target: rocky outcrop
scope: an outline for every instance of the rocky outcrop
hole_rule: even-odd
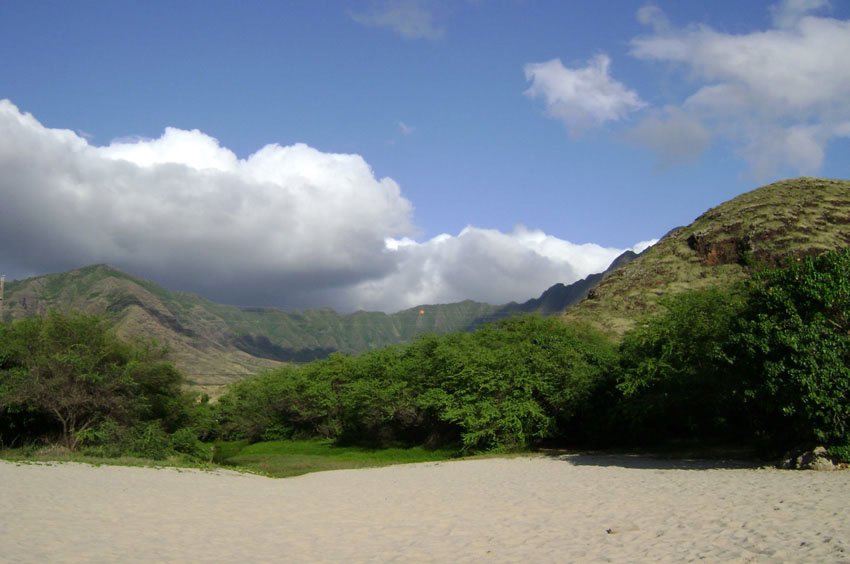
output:
[[[785,454],[779,466],[784,469],[794,469],[824,471],[831,471],[836,469],[836,466],[823,445],[810,450],[800,451],[795,451]]]

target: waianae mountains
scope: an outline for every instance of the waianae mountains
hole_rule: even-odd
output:
[[[56,310],[76,310],[107,315],[121,337],[154,339],[168,347],[171,358],[194,386],[210,390],[283,362],[304,362],[336,352],[356,353],[412,340],[420,334],[468,330],[489,321],[528,311],[591,323],[615,337],[622,335],[636,320],[657,310],[660,296],[691,289],[728,284],[745,278],[753,269],[781,264],[790,259],[850,245],[850,181],[802,178],[778,182],[743,194],[706,212],[689,225],[673,229],[656,244],[639,255],[629,252],[616,259],[608,270],[570,285],[556,284],[539,297],[520,304],[494,305],[471,301],[437,305],[425,305],[390,314],[362,311],[342,316],[329,309],[289,312],[271,308],[242,308],[215,303],[193,294],[171,291],[103,264],[7,283],[3,315],[4,321]]]

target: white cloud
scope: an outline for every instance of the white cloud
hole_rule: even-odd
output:
[[[420,39],[437,40],[445,36],[445,29],[435,23],[433,13],[418,0],[386,0],[367,13],[350,13],[352,19],[363,25],[391,30],[407,39]]]
[[[648,240],[639,242],[634,245],[630,250],[636,253],[641,253],[648,248],[656,244],[660,240],[655,238]]]
[[[382,279],[365,282],[352,288],[347,299],[361,308],[394,310],[421,304],[457,302],[474,296],[477,300],[498,304],[538,297],[546,289],[557,282],[571,283],[590,274],[605,270],[624,250],[591,244],[576,244],[553,237],[541,231],[518,227],[509,233],[469,226],[455,236],[444,234],[422,243],[393,240],[387,241],[387,249],[393,255],[398,268],[393,274]]]
[[[141,272],[176,287],[204,291],[240,304],[300,295],[316,286],[339,287],[384,274],[394,267],[384,252],[385,238],[410,234],[412,208],[393,179],[376,179],[367,163],[358,155],[327,154],[302,144],[286,147],[268,145],[242,161],[202,132],[168,129],[161,138],[94,147],[72,132],[45,128],[30,115],[20,113],[10,101],[0,101],[0,177],[2,261],[23,271],[60,270],[96,262],[107,262]]]
[[[497,303],[528,300],[556,282],[568,283],[604,268],[623,250],[568,243],[538,231],[518,227],[511,233],[468,227],[456,236],[442,235],[420,244],[413,239],[412,207],[393,180],[376,178],[368,164],[358,155],[324,153],[306,145],[267,145],[243,160],[202,132],[168,128],[158,139],[123,140],[98,148],[72,131],[47,128],[6,100],[0,100],[0,263],[7,274],[16,276],[60,271],[99,262],[109,263],[176,289],[193,291],[227,303],[292,307],[336,307],[344,311],[363,308],[391,311],[420,304],[472,299]]]
[[[159,139],[129,138],[115,140],[108,146],[97,149],[99,153],[107,158],[125,160],[143,167],[166,163],[181,164],[198,170],[209,169],[232,172],[238,167],[238,158],[230,151],[220,146],[217,140],[196,130],[189,131],[168,127]]]
[[[653,33],[632,39],[631,54],[640,59],[681,65],[695,89],[680,105],[681,110],[713,131],[730,139],[758,177],[769,176],[781,169],[799,172],[816,172],[830,139],[837,135],[834,124],[850,121],[850,58],[850,21],[809,15],[812,11],[825,7],[828,3],[814,0],[786,0],[772,8],[774,28],[742,34],[728,34],[703,25],[661,29],[653,24]],[[646,20],[646,16],[639,13],[639,19]]]
[[[802,125],[786,127],[761,127],[750,135],[750,141],[742,149],[742,153],[751,165],[755,174],[759,176],[769,176],[776,168],[776,163],[780,162],[802,174],[813,175],[820,169],[825,157],[825,146],[829,136],[822,128]]]
[[[641,7],[640,7],[637,13],[637,18],[640,23],[652,27],[656,33],[663,32],[670,28],[670,23],[665,13],[656,4],[647,4]]]
[[[407,124],[403,121],[398,122],[399,131],[405,136],[410,135],[415,132],[416,128]]]
[[[653,110],[636,126],[624,134],[625,139],[634,144],[647,147],[655,153],[661,166],[669,166],[694,160],[700,156],[711,143],[711,133],[701,122],[698,118],[674,106],[669,106],[660,110]]]
[[[792,28],[796,26],[803,17],[829,6],[829,0],[781,0],[779,3],[771,7],[770,10],[774,26],[780,28]]]
[[[543,97],[549,115],[563,121],[573,135],[586,129],[609,122],[622,120],[630,113],[645,106],[639,95],[611,77],[609,73],[610,59],[607,55],[601,54],[590,59],[586,67],[566,68],[558,58],[542,63],[531,63],[524,66],[526,80],[531,81],[531,85],[524,93],[532,98]]]

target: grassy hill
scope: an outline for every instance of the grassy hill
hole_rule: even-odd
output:
[[[660,296],[686,290],[726,284],[743,279],[755,268],[780,265],[790,258],[816,254],[850,245],[850,181],[807,178],[799,178],[778,182],[746,193],[707,211],[688,226],[675,229],[629,264],[613,272],[588,294],[587,298],[563,314],[564,319],[590,322],[614,336],[621,336],[641,316],[657,311]]]

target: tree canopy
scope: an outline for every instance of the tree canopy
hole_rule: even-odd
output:
[[[163,360],[164,351],[150,343],[129,344],[118,339],[109,329],[106,321],[96,316],[52,312],[46,316],[22,319],[0,329],[0,437],[7,443],[56,433],[70,450],[75,450],[86,433],[107,422],[130,427],[144,421],[158,421],[165,430],[174,431],[188,421],[188,401],[181,388],[182,376],[172,365]]]

